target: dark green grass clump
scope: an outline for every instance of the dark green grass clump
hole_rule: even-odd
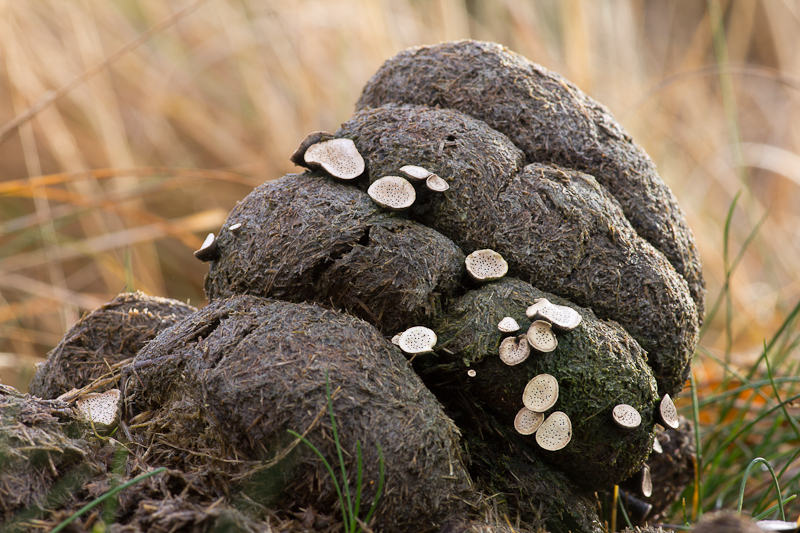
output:
[[[645,359],[646,355],[639,345],[618,324],[598,320],[591,311],[536,289],[524,282],[509,277],[469,292],[451,304],[444,319],[436,328],[442,350],[423,364],[426,372],[459,376],[465,373],[465,361],[476,371],[476,376],[465,381],[465,392],[492,412],[505,427],[512,428],[515,415],[523,407],[522,396],[526,384],[537,375],[545,373],[555,376],[559,384],[559,400],[548,412],[563,411],[571,418],[573,432],[572,441],[562,450],[551,452],[538,449],[533,436],[528,437],[530,449],[537,449],[543,458],[565,471],[575,482],[588,490],[597,490],[617,484],[641,468],[652,447],[654,421],[653,414],[658,398],[655,381]],[[496,325],[503,316],[523,316],[527,307],[543,296],[555,303],[571,307],[581,314],[582,322],[576,329],[558,335],[558,348],[549,354],[533,351],[525,362],[511,367],[499,360],[498,347],[502,337]],[[642,424],[634,430],[622,430],[615,425],[611,416],[612,408],[623,403],[633,406],[642,414]]]
[[[10,521],[14,518],[18,520],[37,518],[44,514],[43,509],[56,506],[72,499],[70,492],[77,488],[92,475],[92,468],[83,461],[98,451],[81,438],[79,429],[82,425],[73,415],[67,404],[53,400],[44,400],[22,394],[10,387],[0,385],[0,529],[12,531],[22,531],[25,527]],[[52,486],[62,475],[58,473],[71,472],[60,494],[52,492]]]
[[[196,308],[178,301],[149,295],[138,292],[121,293],[110,302],[82,317],[64,336],[60,343],[49,353],[47,358],[37,369],[29,386],[30,394],[51,400],[75,388],[82,388],[103,375],[109,373],[112,365],[133,357],[143,346],[163,330],[196,311]],[[115,388],[113,383],[97,391]]]
[[[396,531],[417,531],[462,511],[469,486],[459,453],[457,429],[396,348],[372,326],[356,318],[308,304],[296,304],[245,296],[218,300],[159,337],[140,352],[124,380],[129,413],[152,421],[134,437],[143,443],[152,443],[151,461],[166,466],[203,470],[191,464],[231,469],[224,475],[218,471],[211,481],[224,494],[233,478],[259,478],[253,470],[237,471],[236,459],[252,467],[253,461],[272,460],[294,442],[286,430],[301,432],[329,459],[337,456],[326,411],[325,371],[330,375],[334,408],[351,488],[356,486],[357,441],[361,442],[363,455],[364,503],[374,498],[380,471],[376,443],[381,445],[385,459],[386,487],[377,511],[375,528]],[[336,509],[336,497],[329,475],[309,449],[300,444],[268,471],[257,489],[265,492],[261,504],[275,503],[280,509],[313,508],[327,512]],[[197,455],[175,453],[175,447],[201,452]]]
[[[432,229],[384,212],[361,190],[320,176],[305,174],[287,176],[260,186],[234,208],[218,238],[219,257],[212,264],[205,283],[207,297],[212,300],[237,294],[251,294],[297,302],[312,301],[337,307],[367,320],[389,335],[415,325],[425,323],[438,314],[442,300],[458,289],[463,271],[464,255],[454,243]],[[243,225],[234,232],[229,227],[238,223]]]
[[[697,337],[698,325],[696,311],[685,280],[678,275],[666,259],[636,233],[626,219],[618,203],[588,174],[537,163],[521,169],[522,155],[505,136],[494,131],[483,123],[457,111],[415,106],[388,105],[358,113],[336,133],[353,139],[370,168],[370,179],[392,172],[407,163],[426,167],[450,182],[450,190],[441,195],[427,195],[410,216],[444,234],[467,252],[488,247],[500,253],[509,262],[509,274],[525,280],[539,288],[567,298],[581,306],[593,309],[598,316],[618,321],[647,351],[662,393],[676,394],[684,385]]]
[[[365,86],[357,110],[372,109],[391,102],[416,104],[456,109],[481,120],[496,130],[505,134],[525,153],[526,163],[549,163],[591,174],[616,198],[636,231],[657,249],[664,253],[675,268],[686,280],[701,317],[704,309],[705,286],[698,252],[693,237],[675,197],[659,176],[653,163],[641,147],[636,144],[605,108],[562,77],[495,43],[464,40],[408,49],[387,61]]]

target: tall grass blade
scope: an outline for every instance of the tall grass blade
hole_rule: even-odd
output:
[[[106,500],[113,497],[123,490],[140,482],[145,479],[165,471],[167,467],[161,467],[149,472],[141,475],[107,492],[84,506],[52,529],[50,533],[57,533],[61,531],[78,518]]]
[[[760,463],[765,465],[772,477],[778,501],[778,505],[780,510],[781,519],[785,521],[786,520],[783,505],[784,505],[778,481],[772,466],[767,460],[761,457],[757,457],[751,461],[745,470],[740,489],[737,510],[737,512],[741,513],[742,509],[746,484],[750,472],[755,465]]]

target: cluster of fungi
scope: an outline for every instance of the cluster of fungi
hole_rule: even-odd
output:
[[[409,49],[388,60],[365,86],[354,116],[333,133],[315,132],[303,141],[290,160],[308,170],[263,183],[234,207],[218,235],[211,235],[194,255],[210,265],[204,288],[210,304],[202,309],[137,293],[123,295],[80,320],[38,369],[27,396],[2,387],[4,428],[0,444],[10,459],[0,475],[0,487],[10,487],[35,465],[39,481],[5,501],[0,523],[15,525],[21,508],[43,504],[48,490],[67,471],[90,461],[91,467],[61,506],[62,514],[118,483],[161,466],[167,470],[123,492],[114,515],[120,531],[337,531],[341,502],[326,468],[289,430],[299,432],[327,458],[341,458],[350,486],[360,485],[362,502],[375,497],[380,467],[385,467],[386,487],[367,529],[375,531],[502,531],[601,532],[596,498],[619,484],[634,521],[663,512],[683,489],[680,481],[663,490],[657,479],[684,479],[691,470],[691,447],[671,400],[686,382],[703,312],[704,285],[695,243],[679,206],[648,158],[605,109],[565,79],[494,43],[460,41]],[[330,400],[338,425],[338,455],[326,409]],[[46,449],[41,465],[18,449]],[[119,464],[114,446],[123,446],[127,457]]]

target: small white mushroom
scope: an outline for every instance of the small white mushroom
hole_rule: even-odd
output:
[[[508,337],[501,342],[499,349],[499,357],[506,365],[513,366],[523,362],[527,359],[530,353],[530,348],[524,334],[517,337]]]
[[[289,159],[296,165],[310,168],[310,165],[304,159],[305,154],[309,147],[316,144],[333,139],[335,136],[331,133],[323,131],[315,131],[308,135],[301,143],[297,149]]]
[[[395,345],[399,346],[400,342],[401,334],[400,332],[392,337],[391,342]]]
[[[652,448],[654,452],[659,454],[663,453],[663,449],[657,437],[655,437],[653,442],[653,446]]]
[[[527,332],[527,339],[532,348],[545,353],[554,351],[558,344],[557,339],[549,323],[545,321],[537,320],[532,323]]]
[[[557,328],[568,331],[573,329],[581,323],[582,319],[581,315],[576,311],[570,307],[553,304],[546,299],[545,298],[533,305],[540,305],[533,313],[531,317],[536,316],[544,319],[548,321]],[[541,305],[542,301],[547,303],[545,305]]]
[[[498,324],[498,328],[500,332],[507,333],[515,333],[521,328],[515,319],[511,317],[504,317]]]
[[[234,233],[234,234],[239,232],[239,231],[242,227],[242,223],[236,223],[228,227],[230,232]]]
[[[201,261],[206,262],[214,260],[219,257],[219,248],[214,233],[209,233],[202,245],[200,249],[194,252],[194,256]]]
[[[517,432],[523,435],[530,435],[536,432],[542,424],[544,420],[544,414],[530,410],[525,407],[523,407],[517,414],[514,421],[514,426]]]
[[[400,335],[399,346],[402,351],[408,354],[420,354],[432,352],[437,340],[436,334],[429,328],[422,326],[415,326],[405,331]]]
[[[526,309],[526,315],[530,318],[535,317],[539,309],[540,309],[551,304],[546,298],[539,298],[535,300],[535,303],[530,306]]]
[[[310,167],[322,167],[327,173],[336,178],[344,180],[351,180],[363,174],[365,167],[364,161],[352,140],[344,138],[338,138],[313,144],[305,151],[304,160]]]
[[[477,373],[474,369],[469,369],[467,373],[469,377],[476,377]]]
[[[377,180],[370,185],[367,191],[369,195],[378,205],[391,210],[402,210],[411,206],[414,202],[416,198],[416,192],[413,186],[404,178],[397,176],[387,176]]]
[[[527,409],[537,412],[543,412],[554,406],[557,401],[559,392],[558,384],[556,378],[549,374],[540,374],[529,381],[524,390],[523,395],[523,403]]]
[[[411,181],[418,182],[426,179],[433,174],[433,173],[422,167],[413,165],[407,165],[400,168],[400,172],[407,178]]]
[[[508,265],[501,255],[493,250],[489,249],[481,249],[473,252],[466,257],[465,262],[466,268],[471,277],[477,281],[484,282],[496,280],[502,278],[508,271]]]
[[[679,426],[679,421],[676,408],[671,398],[668,394],[666,393],[660,402],[658,410],[659,421],[665,428],[668,427],[676,430]]]
[[[118,404],[121,392],[117,389],[111,389],[103,393],[90,393],[77,400],[76,404],[78,409],[83,417],[97,425],[107,426],[111,426],[117,423],[119,418],[119,411]]]
[[[641,423],[641,415],[635,408],[627,404],[620,404],[615,406],[612,412],[612,417],[615,423],[620,427],[626,429],[632,429],[638,427]]]
[[[642,470],[642,478],[641,489],[642,493],[645,497],[649,497],[652,495],[653,489],[652,481],[649,466],[646,464],[644,464]]]
[[[567,414],[560,411],[555,411],[541,424],[536,433],[536,442],[544,449],[550,451],[556,451],[562,449],[570,442],[572,434],[571,422]]]
[[[448,191],[450,187],[447,181],[435,174],[432,174],[426,178],[426,187],[430,190],[436,192],[443,192]]]

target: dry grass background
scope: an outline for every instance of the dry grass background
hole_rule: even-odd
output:
[[[763,224],[730,280],[730,320],[723,311],[707,324],[701,344],[708,351],[742,366],[754,359],[800,298],[800,51],[800,1],[796,0],[399,0],[29,0],[0,0],[0,128],[165,20],[171,23],[15,128],[0,142],[0,381],[25,389],[34,366],[78,318],[128,286],[204,306],[202,281],[207,267],[191,256],[207,232],[218,230],[229,209],[255,185],[294,170],[288,158],[305,134],[320,129],[333,131],[351,114],[362,85],[386,58],[409,46],[465,37],[496,41],[564,75],[609,108],[652,157],[685,210],[700,247],[712,305],[726,283],[723,232],[727,212],[738,191],[742,193],[731,220],[729,254],[734,257],[762,218]],[[701,389],[718,381],[721,367],[700,361],[696,373]],[[714,27],[724,29],[724,39],[714,40]]]

